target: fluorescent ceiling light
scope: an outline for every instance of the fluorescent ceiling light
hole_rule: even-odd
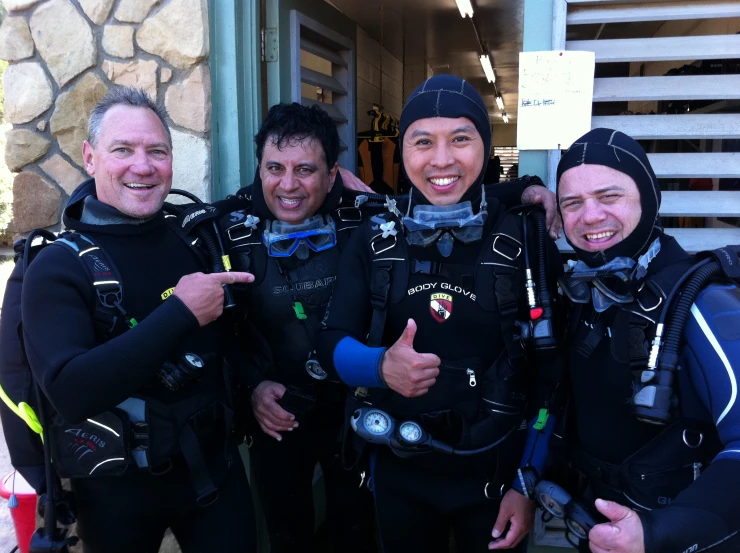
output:
[[[504,112],[502,115],[502,116],[504,123],[508,123],[509,121],[508,115]]]
[[[493,68],[491,64],[490,57],[489,55],[481,55],[480,60],[487,79],[489,83],[495,83],[495,79],[496,80]]]
[[[455,0],[458,8],[462,17],[465,18],[466,16],[473,17],[473,8],[470,0]]]
[[[504,109],[504,103],[501,95],[497,95],[495,99],[497,105],[499,109],[499,110],[503,111]]]

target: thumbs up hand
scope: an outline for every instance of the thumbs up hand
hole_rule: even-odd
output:
[[[435,384],[439,371],[439,366],[441,362],[437,355],[418,353],[414,350],[413,343],[417,328],[414,319],[409,319],[406,327],[400,338],[386,352],[382,360],[381,370],[384,381],[391,389],[406,397],[416,397],[426,394],[431,386]]]

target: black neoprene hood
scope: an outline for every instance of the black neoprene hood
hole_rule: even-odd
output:
[[[407,101],[401,114],[399,144],[402,150],[404,135],[409,126],[417,120],[438,117],[454,118],[465,117],[471,121],[482,138],[484,145],[484,159],[481,171],[476,180],[460,201],[472,200],[480,194],[480,188],[486,168],[492,140],[492,132],[488,110],[480,94],[466,81],[456,76],[447,74],[439,74],[428,79],[413,91]]]
[[[573,247],[578,258],[592,267],[601,266],[618,257],[628,257],[635,260],[644,253],[660,231],[660,221],[658,213],[661,201],[661,194],[657,179],[644,150],[635,140],[620,131],[604,128],[598,128],[590,131],[575,141],[571,147],[563,154],[557,168],[558,200],[559,207],[559,186],[562,175],[568,170],[583,164],[602,165],[626,174],[634,180],[639,191],[642,215],[635,229],[621,242],[603,251],[597,252],[590,252],[577,248],[566,234],[566,240]]]

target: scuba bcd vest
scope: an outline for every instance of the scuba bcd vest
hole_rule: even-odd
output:
[[[668,425],[619,465],[610,464],[591,455],[578,446],[568,448],[570,464],[586,476],[597,496],[619,501],[625,499],[633,508],[647,510],[667,505],[680,492],[691,484],[709,464],[722,447],[714,421],[686,417],[683,402],[688,391],[683,390],[680,398],[676,388],[684,330],[691,308],[699,293],[711,279],[729,280],[740,285],[740,246],[726,246],[715,251],[698,253],[695,259],[672,264],[650,276],[639,286],[633,302],[615,305],[616,311],[607,328],[603,315],[595,322],[583,341],[571,345],[588,360],[609,331],[610,338],[610,356],[632,371],[634,386],[632,410],[637,419],[650,425]],[[574,292],[567,281],[561,281],[561,287],[572,300]],[[581,324],[580,306],[575,308],[574,323]],[[571,324],[571,336],[575,332]]]
[[[41,438],[43,423],[37,414],[38,406],[34,380],[23,347],[23,336],[21,316],[21,291],[25,272],[29,264],[43,248],[53,244],[70,249],[83,266],[96,292],[97,299],[93,316],[97,338],[103,342],[122,324],[135,325],[136,321],[128,317],[121,305],[123,290],[117,270],[105,252],[89,237],[73,232],[65,232],[57,237],[48,231],[34,230],[27,239],[15,243],[15,266],[8,281],[2,307],[3,318],[0,327],[0,382],[3,404],[0,411],[12,464],[40,495],[45,488],[44,459]],[[36,237],[42,238],[39,244],[33,241]]]
[[[41,228],[32,232],[28,239],[15,243],[16,264],[7,285],[0,328],[0,384],[4,403],[0,409],[12,463],[40,495],[47,487],[44,465],[53,456],[57,476],[78,478],[121,474],[129,467],[137,466],[155,472],[171,464],[171,455],[182,454],[189,466],[200,502],[212,499],[217,490],[210,481],[200,443],[206,434],[225,437],[231,430],[230,400],[221,393],[200,394],[169,405],[149,398],[131,397],[113,409],[75,425],[66,424],[49,406],[48,402],[38,390],[24,350],[21,310],[22,285],[26,269],[42,249],[49,246],[64,247],[80,262],[94,290],[94,303],[91,314],[97,343],[101,343],[136,326],[138,322],[125,311],[124,290],[119,271],[109,255],[88,235],[67,231],[57,236]],[[206,205],[171,206],[167,204],[166,222],[190,248],[192,240],[183,235],[183,231],[196,234],[205,251],[192,250],[204,261],[209,258],[212,271],[223,271],[228,261],[212,232],[205,233],[200,222],[213,218],[213,211]],[[216,363],[225,370],[225,365],[214,356],[185,353],[181,357],[166,361],[156,374],[165,386],[172,390],[194,383],[205,368]],[[45,455],[39,435],[50,437],[51,453]],[[150,430],[156,430],[157,439],[150,444]],[[46,417],[39,412],[46,408]]]
[[[400,217],[397,213],[386,212],[373,216],[369,222],[371,272],[369,279],[373,311],[367,343],[371,348],[382,345],[388,308],[406,298],[410,275],[416,274],[442,277],[446,286],[475,295],[475,304],[482,310],[498,318],[500,333],[494,342],[502,344],[502,350],[491,364],[480,359],[442,360],[437,381],[425,396],[408,399],[385,389],[357,389],[351,399],[355,406],[372,406],[402,420],[415,421],[427,432],[450,444],[450,449],[458,452],[487,450],[522,425],[531,382],[523,342],[543,333],[543,329],[533,332],[534,325],[523,303],[528,265],[525,261],[525,232],[523,226],[524,217],[512,211],[503,215],[488,235],[483,237],[478,258],[468,264],[458,264],[441,261],[423,261],[409,257]],[[430,309],[437,308],[436,317],[445,318],[451,308],[440,294],[436,306],[433,299]]]
[[[335,245],[320,251],[309,251],[306,258],[298,257],[294,251],[290,255],[270,255],[264,238],[267,226],[274,227],[276,222],[266,221],[254,214],[251,198],[251,186],[238,191],[234,206],[239,208],[222,216],[221,223],[234,268],[254,274],[255,280],[244,293],[249,295],[249,299],[243,303],[245,324],[249,323],[249,311],[259,314],[259,331],[268,343],[267,377],[274,371],[273,378],[286,385],[293,386],[308,393],[316,393],[321,380],[326,374],[315,359],[314,350],[318,332],[333,290],[339,266],[340,254],[352,231],[362,222],[367,208],[373,209],[382,197],[358,195],[354,202],[345,204],[346,196],[337,208],[324,215],[313,215],[335,229]],[[289,245],[295,250],[296,243],[292,241]],[[341,400],[341,392],[336,399]]]

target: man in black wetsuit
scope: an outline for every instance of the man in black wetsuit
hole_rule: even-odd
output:
[[[99,327],[97,288],[76,255],[94,254],[94,246],[77,254],[68,247],[47,246],[29,266],[23,286],[22,306],[25,349],[34,375],[54,411],[48,422],[61,456],[68,450],[63,439],[75,440],[69,428],[90,428],[79,436],[98,436],[78,460],[100,454],[123,437],[100,420],[119,420],[125,436],[136,437],[138,447],[119,459],[108,459],[71,481],[76,497],[78,529],[86,553],[158,552],[166,528],[171,528],[184,553],[255,551],[254,516],[246,475],[231,435],[230,399],[225,388],[223,355],[233,337],[230,324],[219,318],[223,309],[223,284],[253,280],[245,273],[202,274],[204,264],[161,210],[172,183],[172,145],[163,107],[155,105],[142,90],[114,87],[93,111],[83,152],[86,169],[93,178],[79,187],[64,212],[64,226],[97,242],[117,268],[123,290],[119,313],[105,333]],[[111,466],[127,465],[121,475],[94,477]],[[190,374],[176,370],[185,360],[192,362]],[[100,285],[111,292],[113,275]],[[101,260],[94,271],[110,271]]]
[[[255,343],[250,348],[255,369],[249,382],[253,412],[262,431],[254,432],[250,455],[257,488],[266,518],[273,553],[305,552],[311,550],[315,524],[313,486],[316,463],[320,463],[326,487],[328,529],[335,552],[376,552],[373,536],[373,514],[370,494],[361,485],[360,472],[345,470],[338,454],[345,394],[343,385],[327,377],[315,358],[316,338],[336,281],[340,253],[351,233],[368,213],[368,198],[344,188],[338,169],[339,138],[334,121],[320,108],[293,104],[273,105],[255,138],[259,168],[258,180],[216,206],[227,213],[221,219],[234,268],[254,273],[256,281],[236,297],[245,315],[244,326],[252,328],[242,335],[263,337],[262,349]]]
[[[358,227],[343,254],[337,283],[320,340],[319,358],[324,368],[354,388],[357,408],[351,422],[359,437],[378,445],[370,455],[371,486],[374,491],[381,539],[385,553],[448,552],[450,528],[454,531],[458,552],[485,551],[491,539],[490,526],[496,520],[496,547],[516,547],[532,523],[533,503],[512,489],[500,497],[519,463],[523,444],[515,436],[524,418],[532,371],[520,343],[520,322],[530,317],[525,300],[523,216],[505,213],[504,204],[518,204],[523,189],[533,183],[530,179],[503,185],[481,186],[491,140],[490,118],[482,98],[467,82],[450,75],[437,75],[413,91],[401,115],[400,138],[404,170],[413,186],[409,205],[389,207]],[[554,264],[560,263],[557,251],[550,248]]]
[[[567,241],[573,246],[578,260],[560,284],[571,301],[567,361],[570,398],[565,434],[567,462],[581,474],[588,487],[570,491],[603,516],[578,545],[580,550],[596,553],[654,553],[735,552],[740,550],[740,510],[736,507],[740,483],[740,408],[736,402],[737,372],[740,362],[740,290],[726,278],[712,282],[684,305],[669,301],[671,290],[696,262],[661,227],[658,213],[662,193],[647,156],[639,144],[621,132],[600,127],[579,138],[563,156],[558,167],[558,197]],[[684,329],[674,327],[680,310],[686,316]],[[721,251],[733,265],[738,254]],[[664,319],[667,304],[671,315]]]

